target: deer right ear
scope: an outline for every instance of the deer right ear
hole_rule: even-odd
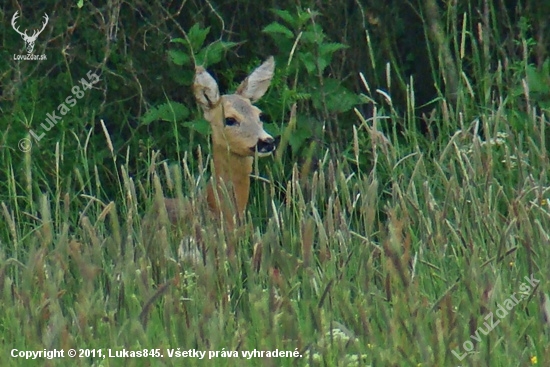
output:
[[[220,99],[219,89],[217,84],[214,78],[202,67],[198,66],[196,70],[193,87],[194,94],[197,101],[200,106],[204,109],[210,109],[219,103]]]
[[[274,74],[275,63],[274,59],[271,55],[264,63],[257,68],[240,84],[235,93],[249,99],[254,102],[260,99],[265,93],[269,87]]]

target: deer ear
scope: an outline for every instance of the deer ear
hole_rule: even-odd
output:
[[[260,99],[265,93],[269,87],[273,77],[275,64],[274,59],[271,55],[264,63],[257,68],[241,83],[237,89],[236,94],[240,95],[245,98],[247,98],[254,102]]]
[[[217,105],[220,100],[219,88],[214,78],[202,67],[198,66],[196,70],[193,87],[193,91],[196,99],[199,105],[204,109],[210,109],[216,105]]]

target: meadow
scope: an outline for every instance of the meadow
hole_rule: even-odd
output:
[[[122,136],[94,111],[98,90],[89,89],[70,112],[72,117],[47,131],[40,130],[43,115],[22,114],[38,133],[46,133],[42,144],[27,132],[15,133],[20,110],[14,111],[2,137],[0,219],[0,362],[4,366],[514,366],[547,366],[550,362],[550,238],[549,160],[550,58],[537,70],[527,57],[507,60],[509,68],[497,61],[486,67],[484,44],[477,38],[473,29],[457,28],[448,38],[457,51],[458,80],[452,98],[441,89],[427,106],[419,106],[416,86],[422,83],[412,76],[401,81],[404,87],[398,102],[393,99],[396,75],[404,74],[391,62],[370,67],[381,69],[386,78],[376,83],[362,73],[352,73],[359,90],[332,102],[329,94],[300,96],[282,87],[298,76],[310,77],[306,56],[316,55],[317,68],[343,48],[324,39],[318,46],[332,49],[326,59],[306,49],[277,54],[277,79],[264,110],[277,112],[268,128],[282,139],[275,155],[256,161],[246,222],[233,231],[209,217],[199,195],[210,179],[210,149],[197,106],[190,103],[182,107],[168,98],[138,119],[140,123],[168,133],[167,139],[153,145],[143,137]],[[189,201],[199,214],[183,228],[204,255],[198,263],[181,256],[176,236],[162,229],[148,242],[142,231],[144,216],[163,195]],[[337,141],[332,134],[338,121],[312,127],[311,110],[323,110],[332,117],[339,103],[349,103]],[[85,72],[45,106],[43,111],[54,111]],[[172,50],[170,61],[186,69],[193,61]],[[180,115],[198,116],[190,123],[193,134],[182,128]],[[374,61],[376,45],[366,36],[363,45]],[[536,46],[519,37],[524,56]],[[32,148],[16,147],[20,137],[30,140]],[[98,87],[110,76],[105,69],[98,79]],[[288,65],[300,55],[304,56],[294,70]],[[281,24],[265,31],[282,35]],[[321,86],[333,81],[319,72]],[[53,350],[63,351],[63,357],[46,354]],[[11,111],[3,104],[3,115]]]

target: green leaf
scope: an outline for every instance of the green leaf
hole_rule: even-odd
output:
[[[200,29],[199,25],[195,23],[191,28],[188,33],[188,37],[190,41],[192,50],[198,50],[202,47],[207,36],[210,30],[210,26],[204,29]]]
[[[331,64],[332,60],[333,53],[336,51],[347,47],[346,45],[339,43],[324,43],[319,45],[319,60],[318,65],[322,73],[327,66]]]
[[[296,129],[289,138],[289,145],[291,146],[293,154],[297,154],[296,153],[303,145],[308,139],[312,137],[312,131],[309,129],[298,124]]]
[[[341,81],[331,78],[326,78],[323,82],[323,88],[318,87],[312,95],[312,101],[315,108],[322,108],[323,98],[322,94],[324,91],[324,101],[325,99],[327,109],[331,112],[345,112],[350,110],[358,104],[363,103],[363,99],[359,95],[352,92],[348,89],[341,85]]]
[[[275,9],[271,11],[275,12],[274,13],[285,21],[290,25],[296,28],[298,28],[296,26],[299,20],[293,16],[290,12],[286,10],[281,10]]]
[[[544,71],[540,73],[534,66],[530,65],[526,69],[527,82],[529,86],[530,91],[533,92],[546,93],[550,93],[550,75],[544,75]]]
[[[161,104],[157,106],[152,108],[143,115],[141,119],[142,124],[147,125],[154,121],[161,120],[170,122],[174,121],[178,121],[184,119],[189,115],[189,111],[187,107],[181,103],[170,101],[170,102]]]
[[[179,50],[169,50],[168,53],[173,63],[180,66],[184,65],[188,65],[190,62],[190,58],[187,53]]]
[[[304,31],[302,34],[301,40],[305,43],[314,44],[320,44],[324,41],[325,37],[324,33],[322,29],[315,29],[317,30],[312,30]]]
[[[169,41],[172,43],[178,43],[183,44],[187,46],[188,46],[188,43],[186,39],[182,38],[174,38]]]
[[[293,103],[299,101],[305,101],[311,99],[311,94],[302,91],[298,91],[294,89],[284,89],[282,95],[282,99],[288,102],[289,106]]]
[[[309,116],[297,117],[296,126],[291,135],[289,136],[288,143],[292,149],[292,153],[293,155],[297,154],[299,150],[303,148],[305,143],[314,136],[313,129],[315,125],[320,126],[319,122]]]
[[[310,11],[298,11],[299,25],[301,27],[305,24],[309,22],[312,17],[315,17],[320,15],[320,13],[316,11]]]
[[[282,34],[291,39],[295,37],[294,36],[293,32],[283,25],[277,22],[272,22],[272,23],[266,26],[262,31],[269,34]]]
[[[324,56],[319,56],[318,66],[320,70],[321,74],[331,62],[332,61],[332,57],[330,56],[326,56],[326,55]]]
[[[222,58],[224,52],[238,44],[234,42],[230,42],[216,41],[201,50],[196,56],[196,61],[198,65],[202,65],[206,67],[210,65],[218,63]]]
[[[191,86],[193,82],[194,76],[194,68],[190,67],[171,67],[169,73],[171,79],[180,85],[187,87]]]
[[[299,53],[298,56],[299,59],[305,67],[310,75],[314,75],[316,70],[316,65],[315,58],[313,54],[309,52],[305,53]]]
[[[320,45],[319,46],[319,54],[322,55],[330,55],[330,56],[335,52],[341,49],[343,49],[349,47],[345,45],[340,43],[324,43]]]
[[[204,136],[210,135],[211,129],[210,125],[207,120],[202,119],[190,121],[183,123],[183,127],[184,126],[193,130]]]

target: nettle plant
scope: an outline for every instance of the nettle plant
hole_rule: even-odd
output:
[[[282,20],[273,22],[266,26],[262,31],[271,37],[278,48],[281,55],[278,59],[279,71],[284,81],[281,93],[281,99],[287,107],[297,102],[308,102],[316,113],[298,114],[296,129],[290,137],[289,143],[295,153],[306,141],[314,135],[319,137],[320,131],[325,123],[329,124],[336,119],[338,114],[350,111],[358,104],[364,102],[360,96],[342,85],[342,80],[328,75],[336,52],[348,47],[344,44],[331,41],[325,33],[320,23],[315,21],[319,13],[311,10],[306,11],[299,9],[293,14],[288,11],[276,9],[272,11]],[[317,115],[314,122],[310,119],[312,115]]]
[[[289,145],[294,156],[303,154],[312,138],[320,138],[323,132],[323,128],[335,124],[339,114],[351,111],[358,104],[364,102],[361,97],[344,86],[341,80],[333,76],[330,69],[335,53],[346,48],[344,44],[330,41],[320,24],[314,20],[319,14],[314,11],[297,10],[294,14],[284,10],[272,10],[282,20],[273,22],[264,28],[263,32],[272,38],[278,49],[276,60],[276,72],[269,92],[262,104],[262,108],[267,116],[278,123],[265,125],[266,130],[274,136],[288,136],[288,141],[282,140],[282,146]],[[204,43],[211,29],[193,25],[184,38],[175,38],[171,40],[174,46],[167,54],[175,67],[171,72],[172,78],[185,88],[191,86],[195,64],[208,68],[222,61],[225,52],[237,44],[233,42],[218,41],[208,44]],[[143,115],[141,123],[146,125],[159,120],[174,123],[189,129],[192,134],[197,133],[204,138],[211,132],[208,124],[203,118],[190,119],[190,106],[168,99],[166,102],[156,105]],[[288,122],[291,106],[296,103],[300,109],[294,123],[289,126]],[[230,76],[231,70],[227,70],[227,80],[233,80]],[[249,63],[254,64],[256,60],[251,59]],[[256,55],[260,58],[267,55]]]
[[[219,63],[222,59],[224,52],[237,44],[233,42],[218,41],[205,45],[205,40],[210,31],[210,27],[202,29],[199,25],[195,24],[188,32],[185,38],[175,38],[170,41],[177,46],[167,52],[171,61],[176,67],[171,73],[174,80],[185,88],[186,87],[191,88],[196,65],[200,65],[206,67]],[[155,121],[163,121],[177,123],[198,133],[203,136],[209,135],[210,127],[207,121],[201,118],[189,120],[190,112],[189,108],[181,103],[168,99],[165,103],[158,104],[147,111],[141,118],[141,123],[147,125]]]

